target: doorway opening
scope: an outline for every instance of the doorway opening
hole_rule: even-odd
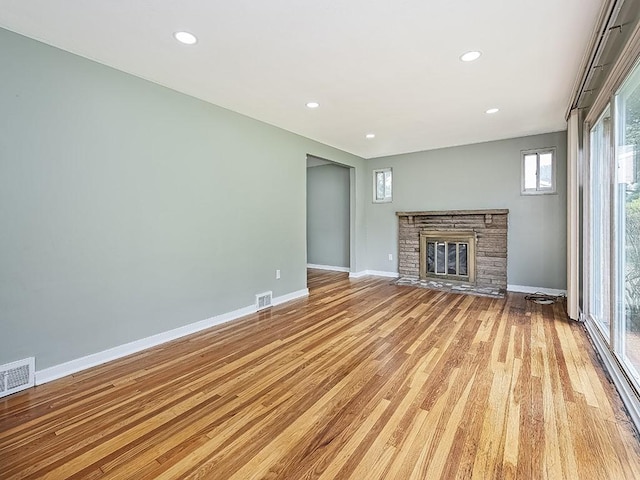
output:
[[[350,272],[353,264],[354,254],[354,216],[353,211],[355,207],[354,189],[355,183],[355,168],[309,155],[307,155],[307,218],[306,222],[307,240],[307,267],[344,272]]]

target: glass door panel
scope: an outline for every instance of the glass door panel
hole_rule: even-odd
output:
[[[610,200],[611,142],[611,121],[610,108],[608,107],[590,131],[589,206],[589,240],[590,244],[588,304],[588,313],[598,326],[606,338],[609,339],[611,330],[609,305],[611,280],[609,267],[610,263],[610,216],[611,204]]]
[[[615,101],[616,111],[616,177],[614,197],[615,209],[615,246],[616,258],[615,279],[616,333],[615,351],[626,366],[631,377],[635,378],[636,384],[640,384],[640,198],[640,65],[636,67],[617,93]]]

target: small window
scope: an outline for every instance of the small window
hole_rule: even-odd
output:
[[[555,177],[556,169],[556,152],[555,148],[545,148],[545,149],[522,151],[522,179],[521,192],[523,195],[536,194],[552,194],[556,193]]]
[[[383,169],[377,169],[373,171],[373,203],[387,203],[392,201],[392,168],[385,168]]]

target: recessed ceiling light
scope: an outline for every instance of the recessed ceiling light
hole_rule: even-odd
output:
[[[368,139],[372,139],[375,138],[376,135],[373,133],[369,133],[364,136]]]
[[[464,62],[471,62],[478,59],[481,55],[481,52],[477,51],[469,51],[460,56],[460,60]]]
[[[197,37],[191,33],[184,31],[179,31],[174,33],[174,35],[175,39],[184,44],[191,45],[197,43]]]
[[[491,109],[487,109],[485,113],[488,114],[494,114],[500,111],[499,110],[498,108],[489,108]]]
[[[305,104],[307,107],[312,109],[317,108],[319,107],[319,103],[315,102],[309,102]]]

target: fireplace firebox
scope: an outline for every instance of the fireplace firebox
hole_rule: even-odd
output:
[[[471,284],[475,283],[475,252],[476,236],[474,231],[426,231],[420,233],[420,278],[425,279],[429,277],[443,279],[463,281]]]

